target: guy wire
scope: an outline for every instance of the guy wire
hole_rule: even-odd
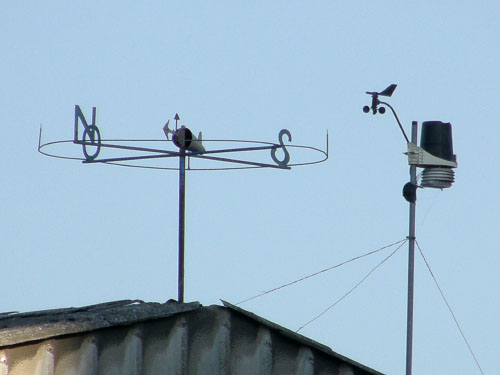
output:
[[[282,285],[269,290],[263,292],[252,297],[246,299],[235,304],[235,305],[239,305],[262,296],[273,292],[286,287],[297,283],[325,272],[349,263],[367,256],[371,255],[398,244],[403,243],[407,241],[407,238],[402,240],[398,241],[389,245],[384,246],[376,250],[371,251],[365,254],[357,256],[348,260],[327,268],[311,274],[300,278],[291,282]]]
[[[436,278],[430,267],[430,266],[425,257],[422,250],[419,245],[418,241],[415,241],[422,257],[430,274],[432,277],[435,284],[438,289],[440,294],[448,309],[451,314],[454,321],[466,345],[476,364],[481,374],[485,375],[484,374],[476,356],[473,351],[454,313],[443,292],[439,284],[438,283]]]
[[[319,314],[312,319],[307,322],[297,329],[295,332],[298,332],[305,327],[322,316],[328,311],[340,302],[346,297],[350,294],[363,282],[379,267],[395,254],[406,242],[406,238],[405,240],[401,241],[400,245],[390,254],[386,257],[373,268],[355,285],[347,292],[341,297]]]

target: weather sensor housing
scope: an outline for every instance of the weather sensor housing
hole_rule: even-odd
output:
[[[451,124],[439,121],[427,121],[422,124],[420,147],[412,143],[408,143],[408,160],[410,165],[415,165],[425,170],[422,173],[420,186],[430,188],[437,188],[441,189],[451,187],[454,181],[454,172],[452,168],[457,168],[456,155],[453,154],[452,133],[452,129]]]

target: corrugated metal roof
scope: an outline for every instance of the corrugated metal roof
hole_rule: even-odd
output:
[[[136,300],[125,300],[77,308],[50,310],[27,313],[12,313],[0,315],[0,375],[74,375],[78,374],[91,375],[137,374],[148,375],[281,375],[285,374],[318,375],[380,375],[382,374],[339,354],[325,346],[227,302],[223,301],[224,306],[203,307],[198,302],[186,303],[169,302],[164,304],[143,302]]]
[[[253,313],[247,311],[229,303],[221,299],[223,305],[260,323],[281,334],[282,335],[302,344],[311,347],[328,355],[333,356],[347,363],[353,364],[354,366],[365,369],[367,372],[375,374],[381,374],[380,373],[351,359],[333,351],[330,347],[324,345],[295,332],[270,321],[263,318]]]
[[[148,303],[138,300],[122,300],[81,307],[57,309],[22,313],[6,313],[0,316],[0,347],[12,345],[54,337],[83,332],[87,332],[119,325],[127,325],[153,319],[165,318],[180,313],[191,311],[202,306],[199,302],[179,304],[173,301],[164,304],[156,303]]]

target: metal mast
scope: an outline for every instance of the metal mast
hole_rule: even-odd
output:
[[[412,371],[412,354],[413,332],[413,316],[414,294],[414,266],[415,242],[416,238],[415,235],[416,199],[409,202],[409,233],[408,238],[409,242],[408,249],[408,289],[407,312],[407,334],[406,357],[406,375],[411,375]],[[417,133],[418,123],[414,120],[412,124],[411,143],[417,145]],[[410,183],[415,186],[417,185],[416,169],[416,165],[410,165]]]
[[[408,264],[407,322],[406,353],[406,375],[412,375],[414,292],[414,281],[415,227],[417,187],[437,188],[441,189],[450,187],[454,180],[454,173],[452,168],[457,168],[456,157],[453,153],[451,131],[451,124],[438,121],[428,121],[423,123],[421,147],[417,146],[417,138],[418,125],[417,121],[412,121],[411,136],[410,142],[394,109],[389,103],[379,100],[379,96],[391,97],[397,85],[393,83],[381,92],[365,92],[373,97],[371,106],[363,106],[364,113],[384,114],[386,110],[382,104],[388,107],[392,112],[407,143],[410,180],[403,188],[403,196],[409,203]],[[425,168],[422,174],[421,186],[417,186],[417,177],[416,173],[417,167]]]

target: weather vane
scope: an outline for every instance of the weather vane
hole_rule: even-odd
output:
[[[185,195],[186,171],[209,170],[223,170],[257,168],[272,168],[289,170],[293,167],[320,163],[328,160],[328,132],[326,136],[326,150],[309,146],[285,144],[285,137],[288,142],[292,142],[292,136],[289,130],[283,128],[278,134],[279,144],[268,142],[249,140],[227,140],[219,139],[203,140],[201,130],[196,137],[191,130],[184,125],[179,126],[180,115],[175,114],[175,128],[170,126],[170,119],[164,124],[163,131],[166,139],[102,139],[96,120],[96,107],[92,107],[92,119],[90,123],[84,115],[79,105],[75,105],[74,120],[74,134],[72,140],[63,140],[41,143],[42,129],[40,128],[38,151],[47,156],[65,159],[79,160],[86,164],[100,163],[131,167],[179,171],[179,223],[178,242],[179,246],[178,265],[178,302],[184,302],[184,248],[185,226]],[[82,145],[83,158],[63,155],[54,151],[49,152],[49,148],[68,143]],[[249,160],[223,157],[218,155],[223,154],[237,155],[261,152],[269,151],[273,163],[256,160]],[[179,158],[178,167],[174,166],[145,164],[158,159],[163,159]],[[191,158],[206,162],[224,163],[224,165],[191,167]],[[109,153],[120,150],[136,154],[122,156],[112,155],[100,156],[105,149]],[[292,163],[289,149],[293,149],[302,154],[302,160]],[[221,143],[240,145],[236,147],[223,147],[205,148],[205,145]],[[165,148],[165,142],[174,144],[179,150],[169,150]],[[152,143],[160,144],[157,148],[143,146]]]

